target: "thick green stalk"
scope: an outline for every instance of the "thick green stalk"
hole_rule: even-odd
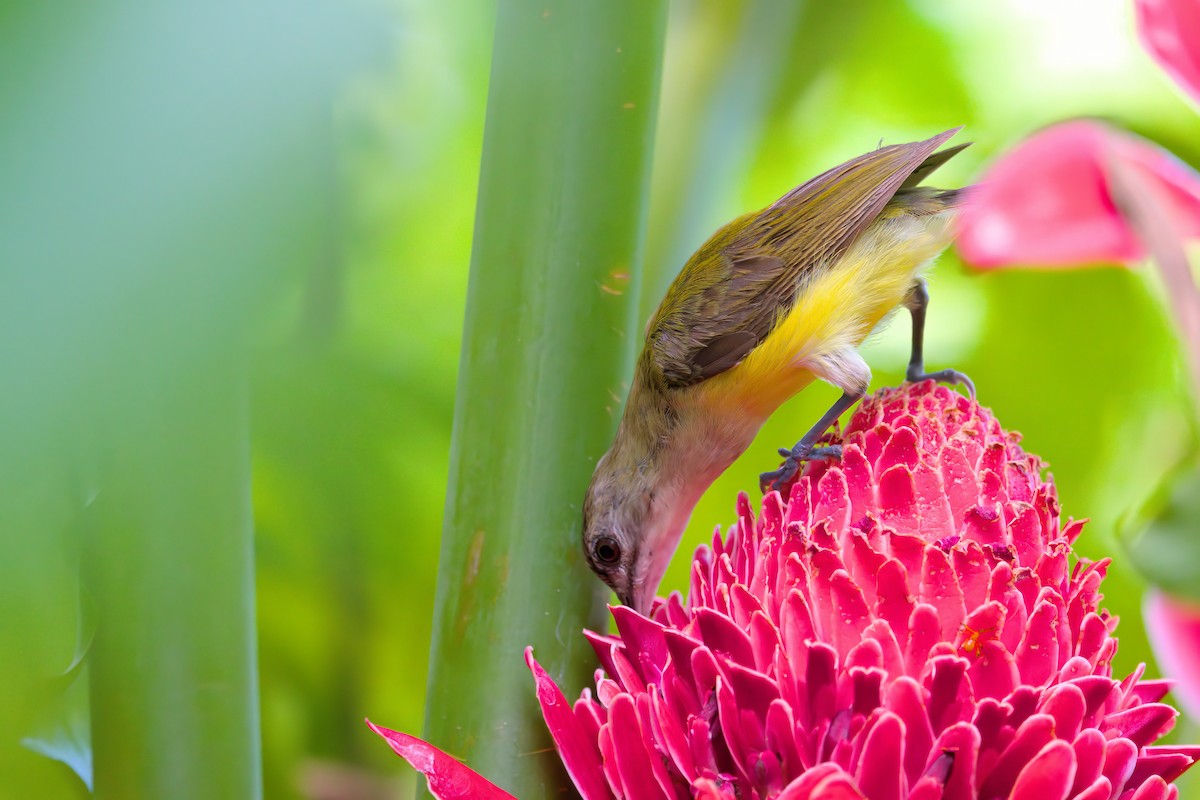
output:
[[[595,661],[579,629],[604,626],[602,588],[583,562],[579,537],[581,500],[590,474],[613,433],[639,332],[636,321],[641,248],[666,12],[664,0],[615,0],[603,3],[502,1],[499,5],[437,592],[427,711],[426,737],[520,797],[557,796],[565,781],[539,715],[521,650],[528,644],[550,672],[572,692],[589,680]]]
[[[256,798],[261,792],[248,438],[244,388],[236,367],[215,363],[185,379],[156,371],[137,385],[126,385],[111,419],[116,422],[96,498],[100,520],[89,547],[85,581],[98,615],[89,666],[96,797],[102,798]]]

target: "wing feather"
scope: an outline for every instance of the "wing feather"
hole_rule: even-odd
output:
[[[647,344],[650,355],[670,387],[690,386],[732,368],[768,336],[780,319],[790,311],[805,280],[836,263],[900,189],[913,186],[962,148],[950,148],[938,154],[937,148],[957,132],[957,128],[923,141],[882,147],[837,166],[790,191],[766,209],[741,217],[719,231],[694,254],[676,279],[650,325]]]

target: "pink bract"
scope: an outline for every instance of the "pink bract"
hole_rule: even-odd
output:
[[[1196,102],[1200,102],[1200,5],[1193,0],[1136,0],[1135,5],[1138,35],[1147,51],[1167,74]]]
[[[1079,266],[1105,262],[1128,263],[1146,258],[1148,243],[1130,220],[1136,211],[1114,183],[1114,166],[1137,185],[1127,189],[1141,196],[1152,191],[1172,231],[1183,237],[1200,237],[1200,176],[1172,155],[1144,139],[1091,120],[1073,120],[1042,129],[1017,145],[993,164],[973,190],[960,218],[958,251],[966,262],[981,268],[1021,265],[1054,266]]]
[[[650,619],[623,607],[612,608],[617,635],[587,634],[601,662],[595,685],[572,704],[526,651],[542,713],[569,775],[583,799],[840,800],[1164,800],[1179,796],[1171,782],[1194,763],[1200,747],[1153,745],[1175,723],[1176,711],[1162,702],[1166,683],[1112,675],[1116,620],[1098,607],[1107,560],[1093,563],[1071,556],[1083,523],[1062,518],[1054,489],[1036,456],[1027,455],[986,409],[947,388],[929,382],[880,391],[859,405],[842,437],[842,461],[809,463],[786,502],[774,491],[756,508],[741,494],[735,526],[695,552],[687,600],[677,593],[657,602]],[[489,800],[508,797],[493,787],[474,796]]]
[[[413,736],[378,726],[367,720],[367,725],[388,742],[394,752],[402,757],[415,769],[425,775],[430,792],[440,800],[516,800],[512,796],[473,771],[448,754]]]
[[[1146,629],[1158,661],[1164,674],[1180,677],[1173,687],[1174,694],[1184,711],[1194,719],[1200,719],[1200,603],[1178,599],[1156,590],[1147,593],[1143,604]]]
[[[1175,710],[1159,702],[1168,688],[1162,681],[1112,677],[1115,620],[1098,607],[1107,561],[1092,563],[1070,557],[1083,523],[1061,518],[1054,488],[1036,457],[1026,454],[988,411],[944,387],[924,383],[880,392],[861,404],[842,437],[843,460],[810,464],[785,503],[776,492],[765,497],[757,516],[745,494],[738,499],[738,523],[696,552],[687,602],[676,593],[657,605],[650,620],[622,607],[612,609],[617,636],[589,635],[602,664],[594,696],[586,690],[568,718],[558,702],[542,705],[562,754],[584,799],[678,797],[900,800],[1170,798],[1178,793],[1170,783],[1200,755],[1198,748],[1152,746],[1174,724]],[[552,696],[550,680],[530,659],[541,698]]]

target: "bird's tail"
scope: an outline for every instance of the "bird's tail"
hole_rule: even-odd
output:
[[[916,187],[937,169],[962,150],[971,145],[971,141],[940,150],[927,157],[911,174],[899,188],[907,189]]]

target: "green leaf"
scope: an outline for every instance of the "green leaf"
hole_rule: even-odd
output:
[[[1148,521],[1143,532],[1128,544],[1128,552],[1136,567],[1148,580],[1177,596],[1200,600],[1200,519],[1200,467],[1194,464],[1170,476],[1142,513],[1142,518]]]

